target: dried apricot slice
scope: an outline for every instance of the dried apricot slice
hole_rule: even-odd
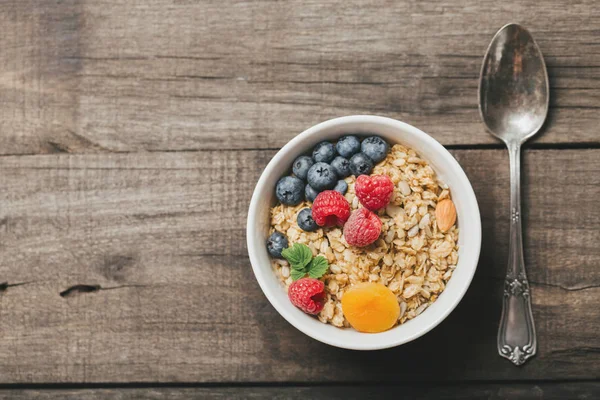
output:
[[[352,327],[358,331],[362,332],[371,333],[383,332],[391,328],[397,321],[400,314],[400,308],[396,297],[392,291],[382,284],[365,282],[357,284],[344,293],[341,303],[343,312],[346,318]]]

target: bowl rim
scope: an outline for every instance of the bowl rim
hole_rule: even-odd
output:
[[[246,232],[248,253],[253,272],[262,291],[271,304],[284,319],[297,329],[308,336],[321,342],[335,347],[356,350],[376,350],[395,347],[414,340],[422,336],[440,324],[453,311],[463,298],[469,287],[476,271],[481,249],[481,220],[479,208],[471,183],[458,162],[447,149],[431,136],[410,124],[391,118],[373,115],[352,115],[330,119],[312,126],[293,138],[281,148],[269,162],[261,174],[254,189],[248,210]],[[289,313],[277,300],[272,292],[272,288],[263,275],[263,271],[258,267],[259,261],[255,252],[256,245],[265,245],[255,237],[253,231],[260,206],[259,202],[260,192],[271,173],[275,173],[274,168],[284,156],[306,138],[320,131],[348,123],[365,123],[379,125],[386,125],[406,132],[414,136],[445,158],[448,163],[453,164],[458,180],[459,178],[468,190],[460,194],[472,207],[469,211],[474,224],[473,241],[469,245],[474,264],[465,278],[462,286],[451,302],[447,303],[440,316],[411,335],[370,344],[360,343],[342,343],[336,342],[334,335],[320,335],[308,329],[302,321]]]

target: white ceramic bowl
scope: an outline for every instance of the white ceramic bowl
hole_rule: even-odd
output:
[[[478,205],[471,184],[459,164],[445,148],[430,136],[411,125],[385,117],[359,115],[333,119],[311,127],[294,138],[275,155],[262,173],[254,191],[249,208],[247,224],[247,244],[250,259],[255,276],[265,295],[278,312],[292,325],[312,338],[336,347],[359,350],[372,350],[393,347],[409,342],[425,334],[439,324],[459,303],[472,281],[478,261],[481,243],[481,223]],[[277,278],[271,266],[270,257],[266,249],[269,225],[269,207],[275,204],[275,186],[278,179],[290,171],[292,163],[296,157],[306,152],[319,142],[325,140],[334,140],[345,134],[368,133],[381,136],[392,144],[399,143],[412,148],[432,166],[441,180],[449,186],[457,210],[459,233],[459,260],[455,271],[446,288],[435,302],[417,317],[385,332],[375,334],[361,333],[351,329],[342,329],[322,323],[313,317],[307,315],[292,305],[281,282]]]

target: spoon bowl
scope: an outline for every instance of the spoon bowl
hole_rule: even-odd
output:
[[[517,24],[508,24],[501,28],[492,39],[485,56],[481,71],[479,91],[479,110],[483,121],[490,133],[507,143],[512,142],[522,143],[539,131],[547,116],[549,105],[549,87],[547,71],[541,51],[530,33],[523,27]]]

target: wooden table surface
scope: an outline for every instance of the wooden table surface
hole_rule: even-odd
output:
[[[565,1],[417,0],[387,1],[83,0],[1,0],[0,5],[0,283],[0,350],[0,398],[230,398],[397,398],[400,393],[410,398],[596,398],[600,397],[600,8],[594,0]],[[449,148],[471,179],[480,205],[483,227],[483,249],[475,279],[459,307],[435,330],[412,343],[387,351],[357,352],[338,349],[314,341],[293,328],[269,304],[253,277],[246,249],[245,224],[249,198],[262,169],[279,148],[304,129],[329,118],[353,114],[377,114],[399,119],[423,129]],[[496,354],[496,335],[507,255],[508,221],[508,158],[500,143],[485,132],[476,111],[478,76],[483,54],[496,29],[513,20],[529,27],[545,55],[551,83],[551,108],[546,128],[527,146],[523,154],[525,259],[530,280],[539,347],[537,356],[519,369]]]

